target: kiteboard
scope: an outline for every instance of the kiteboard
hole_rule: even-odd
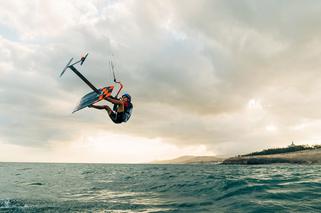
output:
[[[90,87],[93,91],[89,93],[82,97],[79,103],[73,111],[73,113],[78,111],[104,99],[107,97],[111,97],[111,94],[114,88],[114,86],[113,85],[105,87],[98,89],[85,77],[76,69],[75,65],[79,63],[82,65],[87,57],[88,53],[84,56],[80,58],[82,59],[73,63],[72,62],[73,58],[71,58],[61,73],[60,78],[65,72],[68,68],[74,72],[78,77]],[[120,82],[116,81],[115,75],[113,70],[114,80],[114,82],[119,84],[121,86],[120,87],[115,97],[116,99],[123,86]],[[112,63],[111,64],[113,67]]]
[[[114,86],[110,86],[99,89],[98,88],[99,93],[97,93],[94,91],[91,92],[82,97],[79,103],[73,111],[72,113],[74,113],[80,110],[98,102],[102,100],[107,97],[110,97],[113,90]]]

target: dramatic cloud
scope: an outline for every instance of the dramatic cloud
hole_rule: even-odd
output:
[[[49,150],[56,144],[73,144],[82,139],[99,135],[101,141],[101,132],[117,134],[153,140],[160,139],[165,143],[181,147],[205,147],[204,152],[226,155],[252,151],[262,148],[287,145],[293,140],[299,143],[319,143],[321,136],[321,75],[320,71],[321,37],[321,1],[304,1],[207,1],[203,0],[175,1],[118,1],[114,0],[70,1],[15,1],[2,2],[0,9],[0,142],[26,147],[40,147]],[[133,96],[134,111],[131,121],[123,125],[114,125],[103,112],[86,109],[75,114],[70,113],[81,97],[91,90],[69,71],[60,79],[60,72],[70,58],[79,56],[84,52],[90,52],[89,58],[80,70],[96,85],[103,86],[112,82],[112,77],[107,65],[111,57],[116,63],[117,76],[125,83],[125,90]]]

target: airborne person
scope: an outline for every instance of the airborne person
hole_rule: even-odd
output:
[[[113,110],[107,105],[91,105],[88,107],[101,110],[105,109],[108,113],[109,116],[113,122],[117,124],[128,121],[130,117],[132,112],[133,106],[131,102],[131,97],[129,94],[125,93],[120,99],[117,99],[110,96],[111,97],[105,97],[104,99],[114,104],[114,110]]]
[[[90,87],[93,91],[89,93],[82,97],[78,105],[74,110],[73,113],[78,111],[87,107],[98,109],[100,110],[105,109],[108,113],[109,116],[113,122],[117,124],[122,123],[128,121],[130,117],[132,112],[133,106],[131,102],[131,97],[128,93],[123,94],[120,99],[117,98],[119,94],[123,87],[122,83],[116,80],[113,63],[110,60],[110,64],[114,79],[114,83],[121,85],[115,97],[111,96],[112,90],[113,92],[114,87],[113,85],[97,89],[96,87],[75,68],[75,65],[80,63],[81,66],[87,57],[88,53],[86,55],[81,57],[79,61],[72,63],[73,58],[71,58],[61,73],[60,77],[64,74],[67,69],[71,69],[74,73]],[[93,104],[102,100],[106,100],[114,104],[113,111],[108,105],[102,105],[98,106]]]

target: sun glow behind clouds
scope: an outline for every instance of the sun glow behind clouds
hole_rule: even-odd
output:
[[[163,140],[159,138],[155,139],[151,139],[140,137],[133,137],[129,136],[103,132],[92,136],[81,136],[79,139],[69,143],[59,142],[52,142],[49,147],[37,148],[26,147],[17,145],[7,144],[0,144],[4,153],[12,153],[0,156],[0,161],[40,162],[65,162],[69,163],[73,162],[82,163],[147,163],[156,160],[162,160],[174,158],[184,155],[214,155],[214,153],[207,150],[206,145],[196,145],[180,147],[172,144],[167,143]]]
[[[213,155],[214,153],[207,150],[206,146],[199,145],[179,147],[175,145],[166,143],[161,138],[150,139],[139,137],[133,137],[125,135],[121,135],[110,133],[100,133],[93,136],[84,137],[81,141],[76,141],[70,144],[67,148],[75,151],[74,159],[75,159],[87,162],[118,163],[139,163],[150,162],[157,159],[165,159],[174,158],[183,155]],[[62,148],[58,147],[58,150]]]
[[[247,105],[249,109],[261,109],[263,108],[261,104],[259,99],[253,99],[249,100]]]
[[[268,125],[265,127],[266,131],[271,132],[276,132],[278,129],[275,125],[271,124],[269,125]]]

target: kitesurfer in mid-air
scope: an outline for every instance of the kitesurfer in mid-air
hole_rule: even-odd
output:
[[[89,107],[101,110],[104,109],[107,111],[109,116],[113,122],[117,124],[128,121],[130,117],[132,112],[133,106],[131,102],[131,97],[129,94],[125,93],[120,99],[114,98],[110,96],[111,97],[105,97],[104,99],[110,102],[115,106],[113,111],[108,105],[90,105]]]

